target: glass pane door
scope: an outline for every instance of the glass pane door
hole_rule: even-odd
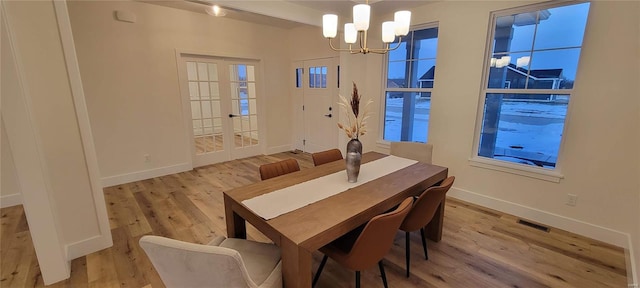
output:
[[[232,106],[233,129],[234,145],[235,148],[244,148],[259,145],[257,105],[256,76],[255,78],[255,66],[244,64],[229,64],[230,82],[230,95]]]
[[[259,66],[259,62],[243,61],[233,61],[228,59],[209,56],[201,56],[183,55],[179,64],[181,68],[180,79],[185,121],[189,127],[189,139],[191,143],[191,152],[193,167],[197,167],[225,161],[253,156],[263,153],[263,141],[259,141],[259,135],[258,90],[259,76],[256,72]]]
[[[196,155],[205,154],[224,150],[224,137],[222,124],[221,101],[220,96],[217,64],[213,63],[194,62],[190,61],[186,63],[189,92],[189,96],[191,107],[191,113],[195,151]]]

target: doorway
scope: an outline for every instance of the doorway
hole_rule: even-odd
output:
[[[263,143],[260,139],[261,135],[259,125],[260,118],[258,112],[258,81],[259,62],[250,60],[221,58],[205,56],[182,55],[180,63],[180,80],[186,120],[189,131],[189,138],[193,163],[193,167],[197,167],[261,154]]]
[[[338,143],[337,114],[339,110],[337,106],[338,92],[339,67],[337,58],[327,58],[299,61],[293,63],[296,81],[293,95],[295,104],[294,115],[296,122],[294,126],[295,134],[294,145],[296,149],[311,153],[336,148]]]

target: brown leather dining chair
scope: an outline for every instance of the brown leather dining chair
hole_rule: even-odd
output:
[[[415,231],[419,229],[422,238],[422,242],[425,258],[428,261],[428,257],[426,241],[424,234],[424,228],[433,218],[438,207],[445,197],[447,192],[453,185],[455,178],[453,175],[443,180],[439,186],[434,186],[427,189],[415,200],[409,213],[400,226],[400,230],[405,231],[406,261],[406,277],[409,277],[410,273],[410,232]]]
[[[385,288],[387,287],[387,282],[382,259],[388,252],[391,248],[395,234],[403,220],[409,212],[412,202],[412,198],[407,198],[394,210],[374,217],[365,225],[359,227],[321,248],[320,251],[325,254],[313,280],[313,287],[316,284],[329,256],[343,266],[349,269],[356,271],[356,288],[360,288],[360,271],[370,268],[378,263],[381,275]]]
[[[259,166],[259,171],[261,176],[261,180],[264,180],[279,176],[290,173],[295,172],[300,170],[298,162],[294,159],[290,158],[291,159],[287,159],[273,163],[266,164]]]
[[[314,164],[314,166],[317,166],[331,162],[343,159],[343,157],[340,150],[338,149],[332,149],[324,151],[315,153],[314,154],[313,152],[312,157]]]

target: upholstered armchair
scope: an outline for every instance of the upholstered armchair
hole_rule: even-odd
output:
[[[164,283],[168,287],[234,287],[267,288],[282,287],[280,252],[279,248],[272,244],[262,243],[241,239],[218,237],[206,245],[185,242],[158,236],[147,236],[142,237],[139,243],[145,252]]]
[[[396,156],[414,160],[430,164],[432,163],[432,152],[433,148],[432,144],[427,143],[409,142],[390,142],[390,154]]]

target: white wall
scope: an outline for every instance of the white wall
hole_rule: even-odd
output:
[[[76,105],[70,84],[73,80],[67,69],[73,69],[65,56],[76,57],[64,49],[61,38],[66,34],[57,28],[64,23],[64,18],[55,9],[64,6],[64,2],[44,1],[2,1],[2,9],[5,22],[2,31],[2,118],[5,124],[7,140],[10,144],[29,228],[45,284],[49,284],[69,277],[71,259],[111,246],[111,238],[102,191],[90,177],[90,170],[97,170],[96,163],[88,162],[85,148],[93,144],[82,141],[81,128],[76,115],[82,107]]]
[[[556,183],[470,166],[469,162],[479,102],[483,60],[490,12],[523,4],[510,2],[447,1],[434,3],[413,10],[414,24],[439,21],[438,67],[433,95],[429,139],[434,145],[433,163],[449,167],[451,174],[458,176],[455,188],[450,195],[584,235],[625,246],[623,239],[629,233],[635,253],[636,269],[640,264],[640,164],[633,159],[640,159],[639,95],[640,61],[638,12],[640,4],[636,2],[593,2],[570,110],[561,161],[564,179]],[[70,2],[70,12],[102,177],[112,177],[181,164],[187,161],[186,131],[183,125],[176,72],[175,49],[193,50],[263,59],[267,108],[267,149],[290,145],[291,137],[289,84],[292,79],[289,69],[294,53],[288,50],[296,46],[286,30],[135,2]],[[343,74],[342,83],[356,82],[363,94],[376,100],[374,113],[382,102],[382,57],[377,55],[343,55],[340,60]],[[366,151],[377,149],[379,118],[374,117],[369,123],[372,133],[362,138]],[[133,11],[139,18],[135,24],[114,21],[112,12],[119,9]],[[578,205],[574,207],[563,205],[567,192],[578,195]],[[49,28],[36,25],[34,33],[40,41],[48,37]],[[33,38],[24,43],[39,43],[25,50],[37,56],[44,47]],[[60,132],[70,139],[78,139],[72,131],[76,125],[69,124]],[[51,107],[70,114],[67,101],[62,99],[61,103],[52,103]],[[42,123],[48,111],[39,111],[39,125],[50,129],[58,122]],[[53,76],[46,83],[58,90],[65,81]],[[61,159],[48,154],[48,167],[57,167]],[[28,61],[31,66],[50,61],[35,57]],[[24,10],[25,20],[42,19]],[[350,95],[350,86],[342,84],[341,94]],[[58,147],[57,139],[50,139],[46,147]],[[142,156],[150,153],[153,161],[146,165]],[[58,186],[65,175],[56,175]],[[48,89],[35,94],[49,96]],[[47,131],[43,137],[49,138],[54,134]],[[66,115],[60,121],[69,121]]]
[[[483,61],[491,11],[524,5],[522,2],[492,1],[447,1],[430,4],[413,10],[413,25],[439,21],[439,37],[437,66],[429,130],[429,140],[434,146],[433,163],[449,167],[450,174],[457,177],[455,186],[449,195],[628,248],[627,235],[631,236],[632,247],[635,251],[636,271],[640,266],[640,181],[639,149],[640,145],[640,88],[638,84],[640,77],[640,3],[621,1],[594,1],[591,6],[574,93],[570,105],[563,149],[560,157],[561,171],[564,177],[559,184],[503,172],[470,166],[469,160],[471,156],[480,95]],[[382,95],[379,73],[367,72],[366,87],[379,87],[366,92]],[[351,67],[351,78],[359,78],[361,71],[375,71],[368,62],[359,67]],[[568,193],[579,195],[577,206],[571,207],[564,204]],[[372,149],[373,143],[367,142],[364,150]]]
[[[190,161],[188,135],[183,119],[176,61],[176,49],[187,51],[201,51],[208,54],[232,57],[259,59],[264,72],[261,100],[266,108],[266,151],[290,149],[291,127],[290,115],[288,37],[287,30],[268,26],[260,25],[144,3],[127,1],[73,1],[68,4],[92,129],[94,135],[101,174],[106,185],[110,185],[176,172],[170,168],[189,169],[186,164]],[[130,11],[137,16],[137,23],[125,23],[114,19],[115,10]],[[145,163],[144,154],[150,154],[150,163]]]
[[[57,27],[49,24],[56,23],[55,14],[51,9],[52,3],[43,2],[27,2],[13,5],[11,11],[17,15],[12,18],[18,47],[22,56],[19,60],[25,70],[26,80],[25,86],[29,87],[33,113],[36,127],[40,137],[45,161],[47,165],[54,196],[60,199],[57,204],[59,211],[63,230],[66,240],[71,243],[98,233],[96,217],[77,217],[84,214],[90,215],[94,209],[91,194],[86,192],[91,190],[88,174],[77,122],[61,45]],[[76,228],[85,227],[81,231]]]
[[[7,135],[5,129],[5,125],[3,120],[0,120],[0,148],[1,152],[0,156],[2,160],[0,170],[0,208],[3,208],[18,205],[22,203],[20,192],[20,187],[18,181],[17,174]]]
[[[322,35],[322,28],[320,27],[306,25],[302,25],[298,27],[290,29],[288,41],[289,49],[289,57],[291,61],[326,58],[337,57],[341,54],[330,49],[328,42]],[[334,46],[339,42],[334,39]]]

